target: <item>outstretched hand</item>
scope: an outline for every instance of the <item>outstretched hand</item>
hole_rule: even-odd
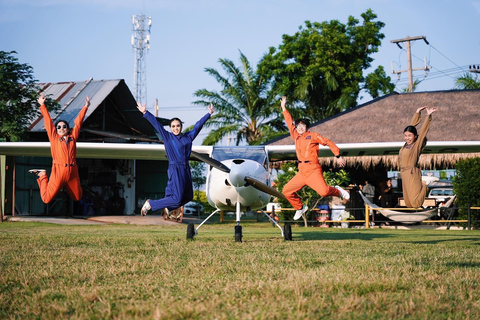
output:
[[[37,100],[37,101],[40,105],[44,105],[46,99],[45,94],[44,96],[43,94],[39,96]]]
[[[280,99],[281,103],[282,111],[285,111],[286,109],[286,104],[287,100],[286,96],[282,96],[281,101]]]
[[[85,100],[85,106],[88,108],[90,105],[90,98],[87,96]]]
[[[417,108],[416,113],[419,113],[423,110],[427,108],[427,106],[425,106]]]
[[[146,105],[143,105],[139,102],[137,102],[137,109],[144,114],[146,113]]]
[[[427,108],[426,111],[427,109],[427,114],[430,115],[435,112],[439,110],[438,109],[433,107],[431,108]]]
[[[210,115],[214,113],[215,109],[214,111],[214,107],[212,103],[210,103],[210,105],[208,107],[208,111],[210,114]]]

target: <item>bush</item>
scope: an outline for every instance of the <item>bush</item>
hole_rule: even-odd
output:
[[[459,213],[459,219],[467,219],[468,215],[467,208],[473,206],[477,207],[480,206],[480,157],[472,158],[458,161],[456,165],[457,174],[453,180],[453,190],[457,197],[457,206],[460,208]],[[472,210],[471,213],[472,220],[479,220],[480,216],[480,210]],[[480,223],[476,222],[471,225],[478,227]]]

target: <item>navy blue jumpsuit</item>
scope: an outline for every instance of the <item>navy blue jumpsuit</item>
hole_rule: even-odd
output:
[[[165,130],[162,124],[158,122],[154,115],[147,111],[143,116],[150,122],[155,129],[162,137],[164,142],[166,154],[169,161],[168,172],[168,181],[164,198],[157,200],[150,200],[149,202],[153,212],[154,211],[165,208],[172,210],[179,208],[193,199],[193,187],[189,159],[191,153],[193,141],[211,115],[208,113],[199,120],[194,126],[193,130],[183,133],[181,133],[177,136],[170,132]]]

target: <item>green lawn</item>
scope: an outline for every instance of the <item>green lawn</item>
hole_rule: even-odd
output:
[[[270,223],[242,223],[244,243],[234,242],[233,224],[214,224],[202,226],[194,241],[186,240],[186,225],[168,226],[105,225],[72,226],[25,222],[0,222],[0,319],[282,319],[480,319],[480,231],[356,229],[293,227],[293,241],[284,241],[278,228],[273,228]]]

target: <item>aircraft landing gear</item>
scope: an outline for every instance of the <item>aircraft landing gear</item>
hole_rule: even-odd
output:
[[[289,223],[285,223],[284,228],[284,239],[288,241],[292,241],[292,234],[291,225]]]
[[[193,240],[195,235],[195,228],[193,223],[189,223],[187,226],[187,231],[186,238],[189,240]]]

